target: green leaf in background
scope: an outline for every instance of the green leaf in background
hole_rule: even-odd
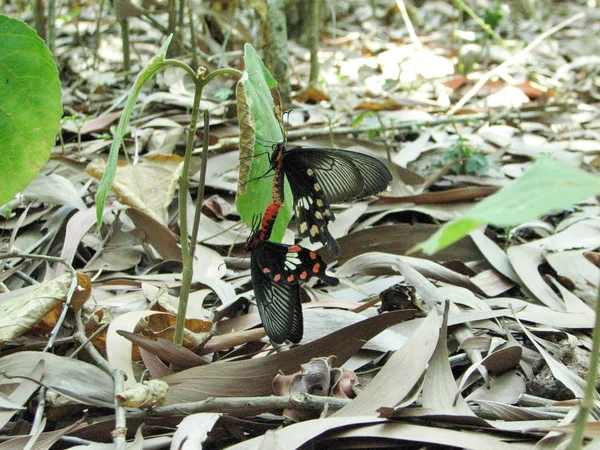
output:
[[[595,195],[600,195],[600,177],[588,173],[550,158],[544,158],[539,160],[520,178],[479,203],[459,219],[449,222],[427,240],[412,249],[416,250],[420,249],[430,255],[457,241],[481,225],[488,223],[500,227],[516,225],[532,220],[550,212],[573,204]]]
[[[0,205],[7,203],[33,180],[49,159],[51,149],[54,145],[56,136],[59,130],[62,113],[61,88],[57,68],[49,51],[34,30],[21,21],[0,15]]]
[[[262,217],[267,206],[272,203],[272,187],[273,179],[269,161],[273,144],[283,140],[283,134],[281,122],[281,112],[278,93],[276,89],[277,84],[260,59],[251,45],[245,44],[245,71],[237,86],[238,115],[240,120],[240,185],[236,202],[237,208],[244,223],[251,227],[254,216]],[[280,210],[272,232],[271,241],[280,242],[292,215],[292,194],[286,179],[284,207]],[[244,169],[251,161],[249,173],[244,174]]]

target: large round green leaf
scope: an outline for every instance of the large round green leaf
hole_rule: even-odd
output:
[[[0,205],[7,203],[33,179],[48,160],[58,131],[62,114],[61,91],[57,68],[50,53],[43,42],[32,29],[22,22],[0,14]]]

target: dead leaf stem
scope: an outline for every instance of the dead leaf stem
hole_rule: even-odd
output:
[[[349,403],[351,399],[345,399],[307,394],[298,394],[290,396],[246,397],[210,398],[202,401],[169,405],[156,408],[148,412],[142,411],[130,412],[128,418],[154,416],[171,416],[177,414],[191,414],[203,412],[217,412],[228,413],[240,417],[287,409],[322,410],[327,407],[331,410],[337,411]]]
[[[81,317],[81,310],[75,314],[76,324],[76,332],[74,336],[81,345],[88,353],[95,362],[111,375],[114,381],[115,407],[115,428],[113,431],[113,442],[117,450],[124,450],[126,447],[126,413],[125,408],[116,401],[116,396],[124,391],[124,375],[123,371],[114,368],[99,352],[91,343],[93,335],[88,338],[86,335],[84,326]]]

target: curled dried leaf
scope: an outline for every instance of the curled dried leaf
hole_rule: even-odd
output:
[[[161,406],[164,402],[167,392],[169,388],[168,384],[160,380],[149,380],[142,383],[138,383],[131,388],[127,389],[121,393],[116,395],[118,401],[121,406],[145,409],[151,409],[158,406]]]

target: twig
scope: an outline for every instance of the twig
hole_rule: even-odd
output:
[[[81,311],[75,314],[76,326],[76,332],[74,335],[76,338],[85,349],[95,362],[111,375],[114,381],[115,419],[115,428],[112,434],[115,448],[119,450],[124,450],[126,447],[126,415],[125,408],[118,403],[117,398],[117,394],[123,393],[124,387],[124,372],[113,367],[98,351],[91,343],[93,336],[88,338],[85,333],[85,329],[81,317]]]
[[[202,401],[170,405],[156,408],[148,412],[138,411],[127,414],[129,418],[153,416],[170,416],[178,414],[192,414],[202,412],[219,412],[228,413],[240,417],[276,410],[290,409],[321,410],[327,405],[330,410],[339,410],[352,400],[306,394],[299,394],[290,396],[248,397],[210,398]]]
[[[497,121],[501,120],[530,119],[561,113],[567,109],[568,105],[554,105],[551,107],[527,111],[520,111],[508,110],[500,114],[496,111],[478,113],[474,114],[454,116],[445,116],[434,118],[430,120],[416,121],[407,120],[394,122],[393,127],[396,130],[400,130],[411,129],[421,127],[427,128],[445,124],[484,121],[489,121],[493,118]],[[389,128],[389,125],[370,125],[360,127],[356,126],[340,127],[334,129],[326,128],[314,129],[292,130],[287,133],[287,136],[290,141],[296,138],[307,138],[325,136],[332,134],[339,135],[355,134],[371,132],[381,132]],[[239,137],[234,138],[226,138],[220,139],[218,144],[209,147],[209,151],[218,151],[230,148],[237,148],[239,145]],[[192,153],[196,154],[201,152],[201,149],[197,149]]]
[[[396,0],[396,5],[400,11],[401,15],[406,27],[413,45],[418,49],[422,49],[422,45],[417,35],[416,34],[405,5],[403,0]]]
[[[575,15],[558,24],[541,34],[522,50],[483,76],[478,81],[457,103],[447,114],[447,116],[451,116],[458,110],[464,106],[493,76],[519,61],[521,57],[528,53],[545,39],[575,21],[585,16],[583,12]]]

